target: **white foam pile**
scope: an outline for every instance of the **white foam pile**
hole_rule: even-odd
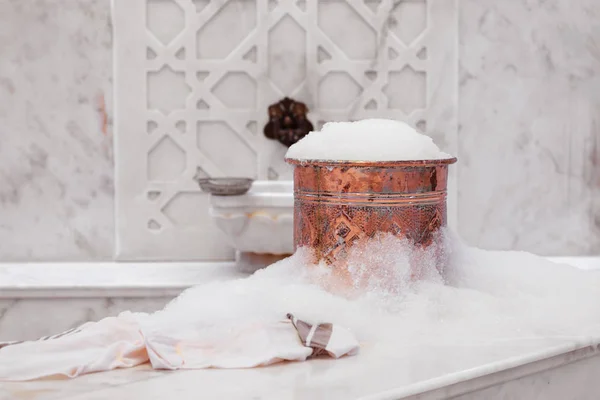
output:
[[[332,277],[328,266],[308,264],[309,251],[301,249],[289,258],[272,265],[248,278],[229,282],[212,283],[189,289],[162,311],[151,316],[154,324],[180,329],[196,329],[200,321],[208,321],[217,336],[235,326],[261,321],[279,320],[288,312],[309,321],[339,324],[354,331],[361,343],[361,353],[375,351],[401,358],[424,353],[433,346],[482,346],[471,356],[474,365],[489,359],[490,353],[501,352],[499,345],[529,343],[534,340],[570,339],[600,337],[600,271],[585,271],[569,266],[557,264],[531,254],[519,252],[492,252],[467,247],[457,239],[447,239],[451,250],[449,266],[442,277],[434,266],[433,248],[420,255],[422,271],[420,281],[411,280],[409,262],[416,250],[405,241],[389,235],[374,239],[364,248],[352,250],[349,257],[352,276],[357,287],[339,296],[330,292]],[[428,370],[439,368],[438,364]]]
[[[429,136],[420,133],[404,122],[382,119],[368,119],[352,122],[327,122],[320,131],[313,131],[289,148],[286,155],[287,158],[302,160],[384,161],[435,160],[453,158],[449,154],[442,152]]]

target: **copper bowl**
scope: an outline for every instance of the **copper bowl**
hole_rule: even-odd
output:
[[[233,196],[242,195],[248,192],[252,185],[254,179],[246,178],[202,178],[196,180],[202,190],[216,196]]]
[[[338,161],[285,159],[294,166],[294,247],[308,246],[312,248],[317,259],[324,260],[329,264],[343,260],[349,248],[358,241],[372,237],[379,232],[385,232],[408,239],[417,246],[427,247],[437,240],[435,234],[446,225],[447,212],[446,207],[448,166],[456,162],[456,158],[435,160],[399,161]]]

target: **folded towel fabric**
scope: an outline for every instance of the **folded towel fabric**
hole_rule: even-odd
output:
[[[75,329],[34,341],[14,342],[0,342],[0,380],[28,380],[57,375],[61,375],[73,378],[83,374],[130,367],[149,362],[156,369],[246,368],[262,366],[284,361],[300,361],[323,354],[335,358],[356,354],[360,345],[349,330],[334,324],[322,324],[312,325],[289,314],[287,319],[281,321],[248,323],[226,329],[206,329],[208,325],[204,324],[202,329],[172,329],[146,325],[147,314],[125,312],[116,317],[109,317],[99,321],[87,323]]]

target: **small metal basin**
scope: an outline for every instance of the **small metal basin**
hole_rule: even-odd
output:
[[[233,196],[242,195],[248,192],[253,183],[253,179],[247,178],[202,178],[197,180],[202,190],[216,196]]]

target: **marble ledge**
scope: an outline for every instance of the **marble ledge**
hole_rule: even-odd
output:
[[[0,298],[50,298],[55,297],[66,298],[113,297],[173,297],[192,286],[213,281],[230,280],[249,276],[233,262],[208,263],[196,262],[153,262],[127,263],[111,262],[99,263],[91,262],[87,263],[0,263]]]
[[[458,399],[463,400],[521,398],[541,398],[549,400],[562,400],[566,398],[597,399],[600,382],[596,377],[600,370],[600,337],[595,339],[566,341],[557,346],[543,346],[536,351],[523,351],[520,355],[505,356],[495,361],[482,362],[471,366],[460,365],[460,356],[454,359],[454,365],[449,371],[432,373],[429,379],[419,379],[419,370],[432,368],[431,362],[422,363],[395,357],[392,353],[386,357],[369,357],[369,354],[337,360],[316,360],[254,369],[155,371],[145,365],[134,368],[87,375],[73,380],[45,380],[25,382],[8,382],[0,387],[0,398],[39,400],[50,398],[76,400],[93,400],[142,398],[150,400],[167,398],[176,392],[178,400],[196,400],[201,392],[201,397],[239,400],[251,398],[307,400],[311,399],[411,400]],[[395,373],[381,373],[395,369]]]
[[[487,398],[491,399],[510,398],[534,398],[559,399],[561,395],[551,395],[547,390],[557,390],[558,377],[566,372],[566,368],[586,360],[592,360],[593,369],[597,371],[600,364],[600,338],[592,338],[588,340],[565,344],[531,353],[517,356],[499,361],[445,375],[413,384],[406,387],[385,391],[369,396],[365,396],[360,400],[383,400],[402,399],[407,400],[448,399]],[[578,392],[571,381],[560,382],[574,390],[569,393],[577,398],[592,398],[594,390],[590,388],[579,388]],[[527,377],[526,389],[533,390],[535,396],[529,397],[532,393],[524,393],[523,388],[511,393],[511,390],[502,390],[505,385]],[[500,389],[503,395],[498,397],[482,394],[490,389]],[[542,375],[551,370],[554,380]],[[546,393],[538,398],[545,388]],[[544,386],[538,389],[534,386]]]
[[[173,297],[192,286],[209,282],[242,278],[250,274],[234,262],[209,263],[203,262],[146,262],[130,263],[108,262],[106,263],[0,263],[0,298],[78,298],[101,297]],[[596,257],[548,257],[552,261],[569,264],[582,269],[600,269],[600,256]]]

